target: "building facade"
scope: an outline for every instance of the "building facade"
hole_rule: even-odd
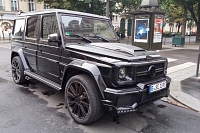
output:
[[[112,23],[114,27],[115,30],[117,31],[124,32],[124,37],[131,36],[132,32],[132,20],[131,18],[127,18],[119,14],[113,14]],[[176,23],[171,24],[167,23],[166,23],[163,28],[163,33],[170,33],[175,35],[176,33],[177,35],[178,29],[176,25]],[[197,32],[197,28],[195,24],[194,24],[190,27],[188,27],[188,23],[187,21],[186,31],[185,35],[190,35],[190,34],[192,35]],[[181,31],[181,26],[179,31],[180,33]]]
[[[11,31],[14,21],[15,16],[18,10],[23,10],[21,11],[26,12],[40,10],[44,9],[44,2],[37,2],[37,0],[0,0],[0,39],[8,39],[9,37],[9,32]]]

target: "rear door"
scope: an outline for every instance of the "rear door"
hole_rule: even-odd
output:
[[[26,30],[25,36],[24,49],[24,53],[30,67],[32,71],[36,71],[37,69],[36,58],[38,46],[38,34],[40,21],[40,17],[39,15],[37,16],[33,16],[27,17]]]
[[[49,35],[60,34],[59,31],[57,18],[55,14],[51,14],[49,15],[44,15],[42,16],[41,25],[41,36],[39,41],[37,58],[38,68],[39,74],[57,83],[60,83],[60,68],[59,64],[61,52],[61,50],[58,42],[50,42],[48,41]]]

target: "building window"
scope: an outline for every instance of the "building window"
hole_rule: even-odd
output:
[[[29,0],[29,11],[34,11],[34,0]]]
[[[0,6],[4,5],[2,4],[2,0],[0,0]]]
[[[18,9],[17,0],[11,0],[11,11],[17,11]]]
[[[49,5],[48,4],[44,4],[44,9],[49,9]]]
[[[3,10],[4,10],[3,2],[4,1],[0,0],[0,11]]]

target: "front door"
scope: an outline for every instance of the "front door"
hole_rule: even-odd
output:
[[[60,68],[59,64],[61,53],[60,47],[59,46],[59,42],[50,42],[48,41],[48,37],[54,34],[58,34],[59,32],[58,24],[57,22],[56,15],[47,15],[42,17],[41,25],[41,37],[39,41],[37,59],[37,66],[39,74],[57,83],[60,83]]]

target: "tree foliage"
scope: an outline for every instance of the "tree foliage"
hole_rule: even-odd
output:
[[[178,4],[183,4],[181,5],[186,6],[191,15],[192,18],[196,24],[197,28],[197,31],[196,42],[200,42],[200,0],[178,0],[176,1],[180,3]],[[175,1],[177,0],[173,0]]]
[[[106,10],[105,8],[106,4],[106,0],[38,0],[39,2],[43,1],[47,4],[48,4],[50,8],[65,9],[71,10],[84,12],[96,14],[100,15],[104,15],[106,14]],[[110,0],[110,16],[112,19],[112,14],[115,13],[119,13],[132,11],[136,9],[140,5],[141,1],[142,0]]]
[[[141,0],[122,0],[124,1],[120,0],[115,0],[115,6],[117,14],[119,12],[129,12],[135,10],[140,6],[141,2]]]

